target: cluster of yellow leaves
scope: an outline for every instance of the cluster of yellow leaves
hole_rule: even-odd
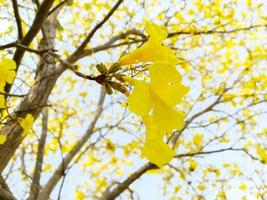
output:
[[[16,74],[15,71],[16,67],[16,63],[13,60],[3,57],[1,61],[0,62],[0,109],[4,109],[6,107],[5,104],[6,104],[4,95],[3,95],[5,91],[4,90],[6,83],[12,84]],[[6,139],[6,135],[0,134],[0,145],[5,143]]]
[[[183,112],[177,110],[176,105],[180,103],[184,95],[188,92],[188,88],[181,84],[181,76],[177,70],[176,65],[179,61],[172,50],[162,44],[167,36],[167,30],[152,23],[146,23],[146,31],[150,36],[147,42],[142,46],[130,54],[123,57],[119,60],[119,65],[125,65],[141,63],[152,62],[148,69],[150,79],[149,83],[144,80],[135,80],[129,77],[124,77],[125,80],[134,86],[134,90],[128,99],[130,111],[142,117],[146,127],[147,132],[144,147],[142,151],[143,156],[149,159],[153,163],[160,167],[169,162],[174,157],[175,153],[163,140],[166,133],[169,133],[175,129],[181,129],[183,126],[184,116]]]

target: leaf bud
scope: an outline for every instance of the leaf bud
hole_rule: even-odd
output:
[[[128,93],[128,92],[127,88],[123,86],[119,83],[118,82],[110,81],[109,83],[112,88],[124,94]]]
[[[124,82],[126,81],[122,78],[126,75],[120,73],[116,73],[114,76],[116,79],[122,82]]]
[[[98,71],[102,74],[108,73],[106,72],[108,71],[106,66],[104,64],[100,63],[101,64],[97,64],[96,67]]]
[[[122,66],[118,63],[114,63],[109,69],[108,72],[109,74],[117,72],[121,67]]]
[[[106,83],[105,86],[106,93],[110,95],[113,94],[112,88],[110,87],[109,83]]]

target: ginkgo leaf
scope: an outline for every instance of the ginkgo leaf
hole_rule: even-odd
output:
[[[142,150],[142,155],[147,158],[150,162],[155,164],[160,168],[164,166],[164,164],[169,163],[175,155],[175,151],[172,150],[167,144],[163,142],[164,132],[161,132],[159,128],[155,125],[153,123],[151,119],[152,118],[147,117],[143,119],[146,127],[147,135],[146,133],[146,138],[144,146]]]
[[[170,162],[175,155],[175,153],[167,144],[162,141],[158,140],[152,140],[146,139],[144,146],[142,150],[142,155],[148,159],[151,163],[155,164],[159,167],[161,168],[162,167],[166,164]]]
[[[267,153],[265,149],[262,149],[258,146],[256,150],[258,155],[259,155],[259,156],[263,163],[267,164]]]
[[[161,131],[166,132],[170,132],[174,129],[181,130],[184,124],[184,113],[180,111],[178,111],[174,108],[169,106],[160,100],[157,100],[154,108],[152,118],[153,116],[153,122],[158,126]]]
[[[246,191],[248,188],[248,187],[245,183],[243,183],[239,185],[239,189],[244,190],[242,191]]]
[[[6,141],[6,135],[0,134],[0,145],[4,144]]]
[[[1,73],[0,79],[0,83],[2,84],[6,82],[10,84],[12,84],[12,83],[14,79],[16,74],[15,69],[16,69],[16,65],[15,61],[4,57],[0,63],[0,75]]]
[[[30,114],[28,114],[24,117],[26,118],[19,119],[19,123],[23,130],[22,134],[23,136],[27,134],[29,132],[33,125],[34,121],[34,119],[32,115]]]
[[[134,86],[135,87],[132,94],[128,97],[129,107],[130,111],[140,116],[142,116],[147,115],[150,111],[153,105],[153,104],[149,89],[149,85],[143,81],[135,81]]]
[[[167,38],[168,32],[167,34],[167,29],[165,27],[161,27],[157,25],[154,23],[149,22],[145,22],[145,29],[147,34],[151,36],[150,37],[151,39],[155,39],[155,42],[157,42],[161,44],[161,40],[162,41]]]
[[[155,24],[151,23],[147,23],[146,27],[146,31],[150,36],[150,37],[146,43],[131,53],[121,58],[118,63],[121,65],[138,64],[136,63],[144,62],[163,61],[168,62],[173,64],[177,64],[179,61],[175,54],[171,49],[166,46],[162,45],[163,41],[167,37],[167,33],[164,28],[160,27]]]
[[[85,198],[85,194],[81,191],[77,190],[75,193],[75,200],[84,200]]]
[[[203,135],[201,133],[197,133],[199,134],[194,135],[193,140],[194,145],[198,146],[198,148],[201,144],[202,146],[203,139]]]
[[[14,60],[9,59],[5,57],[3,57],[0,63],[0,91],[1,93],[5,93],[4,88],[6,83],[12,84],[12,83],[14,79],[16,74],[15,70],[16,68],[16,64]],[[3,94],[0,94],[0,109],[3,108],[5,108],[5,98]]]
[[[168,63],[164,62],[158,62],[149,66],[149,73],[151,78],[150,82],[151,84],[151,88],[155,94],[159,97],[167,104],[171,106],[177,105],[181,100],[184,95],[188,92],[189,88],[182,85],[181,82],[181,76],[174,66]]]
[[[190,171],[194,171],[197,167],[198,165],[196,161],[192,159],[190,159],[189,162],[189,169]]]
[[[3,108],[5,108],[5,100],[4,95],[1,95],[0,93],[0,109]]]

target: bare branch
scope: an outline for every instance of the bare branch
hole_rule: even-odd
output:
[[[20,40],[24,37],[23,36],[22,24],[19,12],[17,0],[12,0],[12,3],[15,17],[17,26],[18,35],[18,39]]]
[[[26,96],[26,94],[18,95],[20,94],[9,94],[1,92],[0,91],[0,95],[3,95],[9,97],[18,97],[22,98]]]
[[[241,31],[248,31],[252,29],[264,27],[267,28],[267,24],[260,24],[256,25],[252,25],[247,27],[243,27],[235,29],[223,31],[219,31],[212,29],[213,30],[203,31],[181,31],[170,33],[169,32],[168,37],[173,37],[179,35],[201,35],[218,34],[224,34],[235,33]]]
[[[192,153],[187,153],[176,155],[175,158],[190,157],[200,155],[206,155],[210,154],[219,153],[227,151],[241,151],[245,152],[245,150],[241,148],[237,148],[229,147],[230,148],[226,148],[215,150],[207,151],[203,151]]]
[[[185,125],[184,126],[181,130],[177,132],[177,131],[174,132],[168,140],[168,142],[172,141],[173,147],[174,147],[177,141],[183,132],[189,125],[190,123],[200,116],[201,116],[206,113],[212,110],[213,108],[214,107],[219,104],[223,94],[224,94],[225,90],[222,94],[217,97],[215,101],[204,109],[198,112],[191,117],[185,121]]]
[[[96,25],[84,40],[81,44],[76,50],[67,60],[71,63],[75,62],[80,56],[80,54],[82,54],[87,45],[90,41],[91,39],[97,31],[99,29],[104,25],[106,21],[110,18],[120,5],[123,1],[124,0],[118,0],[117,2],[108,13],[103,19],[103,20]]]
[[[11,42],[13,43],[9,43],[5,45],[0,46],[0,50],[7,49],[7,48],[11,48],[15,47],[19,49],[24,49],[22,50],[28,51],[32,53],[34,53],[38,55],[42,55],[41,56],[49,51],[56,51],[52,49],[33,49],[27,46],[25,46],[21,44],[18,42]]]
[[[115,47],[117,46],[112,44],[116,43],[115,42],[126,38],[130,35],[136,35],[142,37],[144,39],[148,38],[141,32],[135,29],[131,29],[133,30],[126,31],[125,33],[118,34],[120,35],[113,36],[110,40],[103,44],[96,47],[94,47],[90,49],[85,49],[81,55],[79,55],[79,58],[81,58],[92,54],[95,53],[105,50]],[[128,42],[124,44],[129,44],[129,42]],[[139,40],[138,42],[140,42]]]
[[[45,107],[42,112],[43,117],[42,120],[42,131],[40,139],[38,146],[38,150],[37,155],[35,167],[33,176],[32,181],[30,192],[29,200],[34,200],[37,198],[40,188],[40,181],[42,169],[43,160],[44,156],[44,150],[46,142],[47,133],[48,129],[48,109],[49,108]]]
[[[136,171],[130,175],[124,181],[120,183],[116,184],[114,188],[109,188],[105,191],[100,199],[101,200],[113,200],[115,199],[124,191],[135,181],[139,178],[145,173],[149,170],[153,169],[157,169],[158,167],[155,165],[151,163],[147,163],[141,167]]]
[[[38,200],[46,200],[48,199],[50,194],[59,181],[63,176],[65,173],[65,171],[73,159],[79,152],[81,149],[91,136],[94,131],[94,128],[103,110],[103,106],[105,98],[105,92],[104,88],[101,88],[101,92],[98,103],[97,109],[94,118],[90,124],[88,128],[85,133],[76,144],[72,149],[66,156],[62,162],[57,168],[52,176],[47,183],[40,192],[39,197],[38,195]]]
[[[53,8],[52,8],[50,12],[49,10],[48,16],[55,12],[56,10],[69,1],[71,0],[65,0],[61,2]]]
[[[14,196],[7,191],[5,190],[0,186],[0,199],[3,200],[16,200]]]
[[[3,200],[1,199],[6,200],[15,200],[15,198],[12,193],[10,189],[4,179],[0,173],[0,199]]]

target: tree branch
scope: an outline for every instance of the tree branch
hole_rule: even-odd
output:
[[[50,12],[49,10],[48,16],[55,12],[56,10],[69,1],[71,0],[65,0],[61,2],[53,8],[52,8]]]
[[[219,31],[212,29],[213,30],[203,31],[181,31],[170,33],[169,32],[168,37],[171,37],[179,35],[201,35],[218,34],[224,34],[233,33],[241,31],[248,31],[252,29],[263,27],[267,28],[267,24],[262,24],[264,25],[258,24],[257,25],[253,25],[246,27],[239,28],[230,30],[223,31]]]
[[[17,107],[12,115],[12,120],[20,117],[24,118],[26,114],[30,114],[36,119],[39,115],[43,107],[47,104],[47,100],[58,78],[63,72],[65,68],[60,64],[55,66],[54,58],[49,55],[48,54],[47,59],[52,62],[48,62],[41,57],[37,66],[36,75],[35,81],[29,92],[21,101]],[[4,170],[13,155],[22,142],[24,138],[21,134],[22,129],[15,119],[7,122],[3,128],[2,127],[0,131],[6,134],[7,136],[6,142],[0,146],[0,173]],[[48,36],[46,41],[42,40],[39,46],[39,49],[45,49],[49,48],[54,49],[55,45],[56,31],[56,20],[59,10],[55,12],[46,20],[45,29],[47,36]],[[47,1],[43,1],[44,4]]]
[[[7,191],[5,190],[0,186],[0,199],[3,200],[16,200],[14,196]]]
[[[148,38],[141,32],[135,29],[131,29],[133,30],[129,30],[124,33],[118,34],[120,35],[113,36],[110,40],[103,44],[92,48],[90,49],[85,49],[79,57],[79,58],[83,58],[84,57],[100,51],[106,50],[113,47],[116,47],[112,45],[115,43],[115,42],[126,38],[130,35],[136,35],[142,37],[144,39]],[[124,44],[129,44],[127,43],[126,43]]]
[[[97,31],[99,29],[104,25],[106,21],[110,18],[120,5],[123,1],[124,0],[118,0],[117,2],[108,13],[103,19],[103,20],[96,25],[91,31],[81,44],[67,60],[71,63],[75,62],[80,56],[80,54],[82,54],[87,45],[90,41],[91,39]]]
[[[35,167],[31,185],[30,192],[29,200],[34,200],[37,198],[40,188],[40,181],[42,169],[43,160],[44,156],[44,150],[46,142],[47,133],[48,129],[48,109],[49,108],[45,107],[42,112],[43,116],[42,121],[42,131],[40,139],[38,146],[38,150],[37,155]]]
[[[42,57],[43,54],[48,52],[49,51],[55,51],[57,50],[49,49],[33,49],[27,46],[25,46],[21,44],[18,42],[13,42],[11,43],[10,43],[0,46],[0,50],[3,50],[4,49],[16,47],[16,48],[25,50],[26,51],[30,51],[28,52],[34,53],[38,55],[41,55]]]
[[[81,149],[91,136],[94,131],[95,126],[103,110],[103,106],[105,98],[105,89],[102,87],[95,115],[93,119],[85,133],[76,144],[63,160],[62,162],[57,168],[52,176],[47,183],[40,192],[39,197],[38,195],[38,200],[47,200],[49,197],[54,188],[65,173],[65,169],[66,170],[73,159]]]
[[[6,200],[15,200],[15,198],[12,193],[7,184],[1,174],[0,177],[0,199],[3,200],[1,199]]]
[[[244,153],[244,149],[240,148],[236,148],[230,147],[229,148],[225,148],[216,150],[207,151],[203,151],[192,153],[187,153],[176,155],[175,158],[190,157],[198,155],[205,155],[210,154],[219,153],[227,151],[243,151]]]
[[[37,14],[29,30],[23,38],[21,39],[20,44],[24,46],[29,46],[30,44],[37,34],[42,27],[44,23],[48,13],[50,9],[53,4],[54,0],[44,0],[42,4],[41,4]],[[16,63],[17,66],[16,71],[18,70],[25,52],[25,49],[21,48],[17,48],[15,52],[13,58],[13,59]],[[10,84],[6,84],[5,89],[5,93],[9,93],[11,89],[12,85]]]
[[[136,171],[130,175],[122,182],[117,184],[116,185],[113,189],[109,188],[103,193],[101,198],[99,199],[102,200],[113,200],[115,199],[124,191],[135,181],[139,178],[145,173],[149,170],[153,169],[157,169],[158,167],[155,165],[151,163],[147,163],[141,167]]]
[[[19,13],[17,0],[12,0],[12,3],[15,17],[17,26],[18,35],[18,39],[21,40],[23,37],[22,23],[21,20]]]

